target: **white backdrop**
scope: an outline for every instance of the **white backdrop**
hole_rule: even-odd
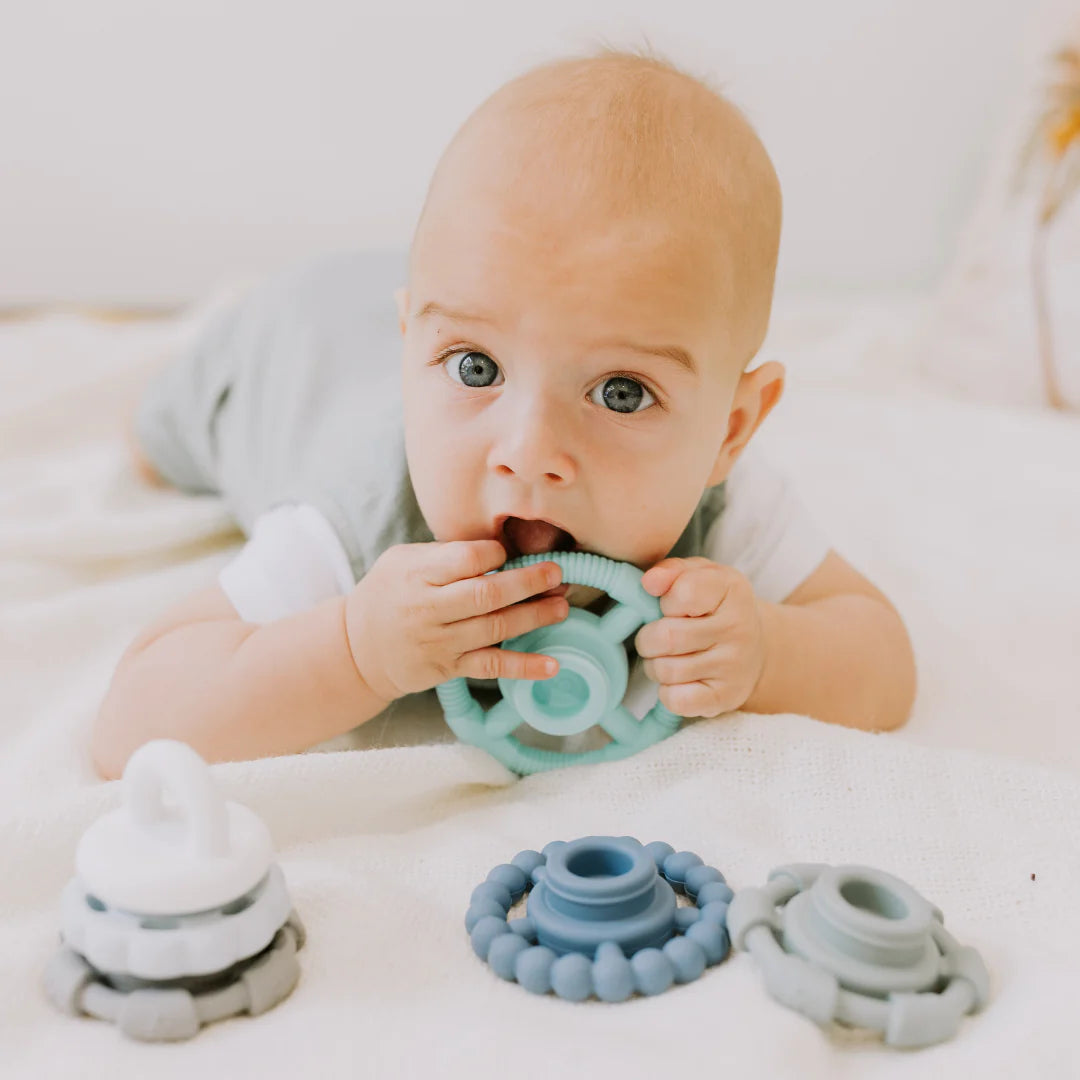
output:
[[[582,46],[598,34],[620,45],[649,40],[674,59],[719,81],[757,124],[773,154],[785,190],[786,228],[781,259],[781,289],[918,288],[936,281],[959,231],[1018,72],[1026,29],[1043,0],[669,0],[546,0],[542,3],[477,2],[376,5],[347,0],[0,0],[0,307],[59,300],[152,304],[188,300],[225,277],[256,272],[319,249],[357,245],[383,247],[407,244],[433,164],[457,125],[486,94],[524,66]]]

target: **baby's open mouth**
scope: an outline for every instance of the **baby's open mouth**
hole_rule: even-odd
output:
[[[547,520],[509,517],[503,522],[500,539],[507,551],[507,562],[519,556],[557,551],[573,551],[581,549],[572,534]],[[565,596],[570,584],[562,584],[538,596]]]
[[[501,540],[507,549],[508,560],[523,555],[537,554],[553,551],[570,551],[575,549],[576,541],[569,532],[548,521],[507,517],[503,523]]]

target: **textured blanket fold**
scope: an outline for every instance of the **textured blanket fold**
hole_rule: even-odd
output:
[[[828,385],[797,378],[761,437],[793,475],[838,548],[893,599],[909,624],[919,660],[920,692],[913,721],[900,732],[873,736],[800,717],[735,715],[692,723],[674,737],[626,761],[517,779],[480,751],[452,742],[429,694],[407,699],[381,719],[306,755],[214,766],[222,791],[265,819],[307,935],[296,991],[267,1015],[212,1024],[187,1044],[137,1045],[103,1022],[58,1015],[41,992],[41,972],[58,943],[59,900],[83,829],[118,801],[119,787],[96,779],[87,752],[89,725],[123,647],[157,612],[211,580],[240,538],[216,500],[145,488],[134,477],[123,450],[123,413],[155,357],[189,332],[187,322],[119,326],[62,316],[0,327],[0,744],[0,1077],[462,1076],[497,1077],[712,1075],[830,1077],[1080,1076],[1074,1005],[1080,962],[1080,699],[1073,666],[1080,651],[1080,424],[1044,414],[987,409],[862,381]],[[864,1033],[818,1028],[769,999],[750,955],[737,953],[693,984],[618,1005],[570,1004],[501,981],[473,955],[462,923],[472,887],[518,850],[591,834],[631,835],[696,851],[738,887],[761,884],[772,867],[791,861],[873,865],[901,877],[943,910],[951,933],[981,951],[992,974],[992,1002],[949,1043],[917,1052],[894,1052]]]

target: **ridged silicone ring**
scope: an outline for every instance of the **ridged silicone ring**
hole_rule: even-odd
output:
[[[451,679],[435,688],[448,725],[460,740],[481,747],[517,774],[527,774],[568,765],[604,762],[627,757],[675,733],[682,719],[659,702],[640,721],[621,704],[626,684],[625,654],[620,643],[643,624],[661,617],[660,602],[641,586],[643,572],[634,565],[583,552],[551,552],[517,557],[493,573],[552,560],[562,568],[564,583],[600,588],[618,602],[602,616],[574,608],[564,623],[544,627],[503,643],[503,648],[552,654],[560,660],[560,673],[551,680],[499,680],[505,697],[486,712],[473,697],[464,678]],[[603,747],[572,754],[525,745],[511,733],[531,717],[523,714],[523,706],[554,724],[541,730],[555,731],[560,723],[572,724],[583,716],[606,731],[612,741]],[[547,685],[562,679],[565,687],[560,704],[550,700],[555,691]],[[508,696],[505,683],[515,685]]]

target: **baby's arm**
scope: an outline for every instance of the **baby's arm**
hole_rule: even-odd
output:
[[[701,558],[663,560],[644,574],[643,587],[661,598],[662,619],[645,625],[635,638],[638,652],[645,660],[645,673],[661,684],[660,700],[677,714],[688,716],[711,716],[737,709],[761,713],[796,713],[863,730],[889,730],[904,724],[910,712],[917,682],[911,644],[899,615],[884,595],[834,551],[829,551],[819,567],[780,603],[762,601],[747,578],[732,567]]]
[[[107,779],[120,775],[129,756],[141,743],[160,736],[185,740],[210,761],[244,759],[299,751],[356,727],[405,694],[423,691],[454,677],[547,679],[557,670],[550,657],[501,649],[498,643],[565,618],[568,608],[562,597],[538,598],[562,579],[558,565],[545,563],[489,574],[505,562],[506,552],[496,540],[403,544],[387,549],[358,583],[342,595],[316,592],[327,599],[307,601],[280,591],[261,596],[255,586],[288,575],[294,583],[314,580],[304,572],[321,569],[301,561],[275,567],[273,559],[290,553],[278,547],[285,526],[295,522],[289,506],[267,515],[237,560],[222,573],[221,583],[183,602],[138,636],[122,658],[96,720],[92,758]],[[258,621],[242,621],[238,609]]]
[[[661,598],[663,619],[640,630],[637,645],[646,673],[661,685],[661,701],[684,716],[711,716],[737,709],[761,713],[796,713],[855,728],[887,731],[903,724],[911,711],[917,676],[910,640],[900,616],[885,595],[832,548],[829,537],[806,507],[787,474],[773,465],[769,455],[751,442],[735,462],[725,484],[724,509],[705,539],[701,557],[665,560],[645,574],[645,588]]]
[[[830,552],[820,567],[781,604],[760,604],[766,642],[765,663],[759,682],[743,707],[746,711],[770,713],[798,712],[830,722],[871,731],[892,730],[904,724],[910,715],[916,689],[916,668],[910,640],[901,617],[885,595],[834,551]]]
[[[186,741],[209,761],[234,760],[296,752],[349,730],[380,712],[388,704],[372,692],[355,667],[345,630],[345,597],[333,597],[306,611],[261,625],[242,621],[220,586],[212,586],[186,599],[137,636],[122,657],[96,719],[92,739],[93,760],[103,778],[119,777],[129,756],[140,744],[164,736]]]

